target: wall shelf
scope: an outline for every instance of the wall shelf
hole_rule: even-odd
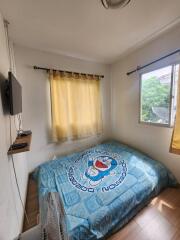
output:
[[[14,144],[26,143],[29,144],[25,147],[18,149],[11,149],[11,145],[10,147],[7,154],[9,155],[14,154],[20,153],[28,151],[30,151],[31,140],[32,138],[32,133],[26,136],[17,136],[16,140],[15,140]]]

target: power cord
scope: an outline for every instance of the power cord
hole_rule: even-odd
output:
[[[18,183],[18,179],[17,177],[15,165],[13,156],[11,153],[11,157],[13,168],[13,170],[15,178],[17,188],[20,201],[21,201],[21,203],[26,219],[28,223],[29,225],[30,223],[29,218],[28,218],[24,203],[23,202],[21,195],[20,188]],[[12,140],[12,133],[11,120],[11,116],[9,116],[10,128],[10,137],[11,145],[13,141]]]
[[[21,203],[22,207],[24,211],[25,216],[28,223],[29,225],[30,223],[29,218],[28,218],[24,203],[23,202],[21,195],[19,186],[16,172],[14,161],[13,155],[11,155],[12,162],[13,166],[14,176],[15,176],[16,184],[18,191],[19,196]]]
[[[21,195],[20,188],[18,183],[18,179],[17,177],[15,165],[13,155],[11,154],[12,163],[13,167],[14,174],[17,188],[19,197],[24,213],[25,216],[28,223],[29,224],[30,222],[28,217],[27,214],[24,203],[23,202]],[[7,44],[8,46],[9,60],[10,69],[8,70],[12,71],[13,69],[12,56],[11,51],[12,53],[12,50],[10,46],[9,31],[8,27],[9,23],[7,20],[4,20],[4,22],[6,30]],[[10,132],[10,139],[11,145],[13,144],[12,135],[11,118],[10,114],[9,116]],[[19,131],[23,130],[21,129],[22,119],[20,115],[18,115],[19,127]],[[18,238],[20,239],[21,237],[21,233]],[[15,124],[15,120],[14,118],[14,122]],[[15,72],[15,67],[14,70]],[[16,123],[15,126],[16,128]],[[17,217],[18,219],[18,214]]]

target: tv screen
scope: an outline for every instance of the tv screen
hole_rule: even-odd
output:
[[[22,88],[21,86],[15,77],[12,73],[13,72],[9,72],[8,76],[9,78],[9,93],[10,109],[10,113],[11,115],[15,115],[21,113],[22,111]]]

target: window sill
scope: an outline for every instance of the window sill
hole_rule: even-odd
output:
[[[160,127],[168,128],[172,128],[174,127],[169,124],[165,124],[157,123],[147,122],[139,121],[139,124],[147,125],[151,126]]]

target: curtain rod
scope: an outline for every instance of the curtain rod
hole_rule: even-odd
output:
[[[99,78],[104,78],[104,75],[92,74],[83,73],[73,72],[60,70],[47,68],[35,66],[32,67],[36,70],[41,70],[50,71],[50,70],[62,72],[67,73],[73,74],[71,73],[78,74],[87,75],[101,77]]]
[[[142,66],[137,66],[137,68],[129,72],[127,72],[127,74],[128,76],[140,70],[145,68],[146,67],[151,65],[155,63],[171,56],[180,52],[180,49],[177,49],[177,50],[166,55],[162,57],[160,57],[160,58],[153,61]]]

